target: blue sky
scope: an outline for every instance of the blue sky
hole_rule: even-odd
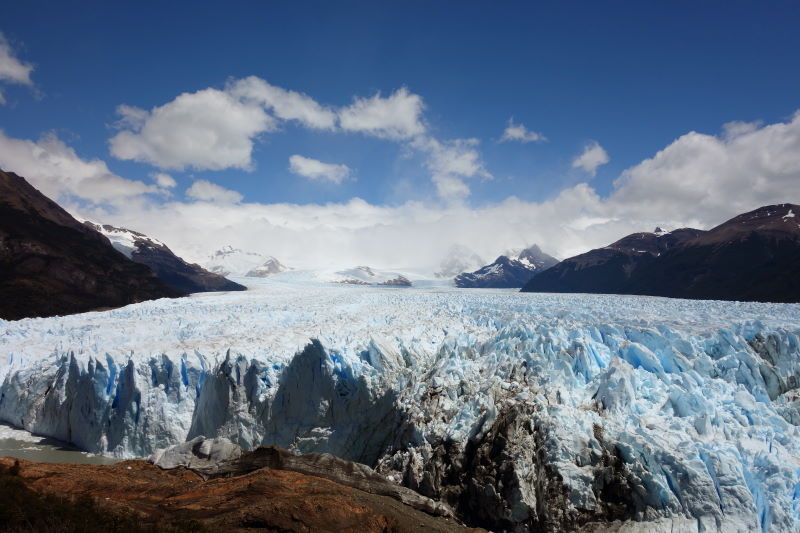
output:
[[[0,127],[8,139],[37,141],[47,134],[72,150],[79,161],[102,160],[112,176],[152,186],[154,172],[169,173],[177,186],[145,194],[148,211],[177,202],[212,202],[211,193],[186,197],[186,190],[200,180],[240,193],[234,204],[345,204],[358,197],[370,206],[398,208],[420,202],[439,213],[454,209],[482,212],[515,197],[535,209],[585,184],[604,208],[575,207],[607,230],[584,236],[558,252],[571,253],[650,219],[625,215],[626,207],[609,208],[615,180],[692,131],[723,139],[723,124],[741,120],[759,131],[772,125],[792,125],[800,102],[800,45],[796,36],[800,4],[795,2],[514,2],[404,2],[402,6],[381,2],[289,2],[276,5],[261,3],[80,3],[30,1],[0,7],[0,31],[13,58],[32,68],[29,82],[0,77],[5,104],[0,107]],[[170,147],[136,144],[113,151],[109,141],[122,131],[139,132],[129,124],[120,128],[118,108],[122,104],[148,111],[174,103],[179,95],[212,89],[227,94],[235,83],[253,75],[270,86],[307,95],[309,101],[336,115],[358,100],[388,99],[402,90],[420,106],[399,106],[391,117],[415,110],[405,123],[424,128],[392,136],[359,123],[357,127],[316,128],[297,120],[280,118],[277,108],[263,107],[266,123],[245,127],[244,142],[253,142],[248,162],[211,170],[191,153],[181,153],[182,168],[167,164]],[[110,194],[101,198],[66,187],[43,187],[62,195],[70,207],[136,223]],[[20,146],[0,148],[0,165],[26,171],[36,184],[38,169],[21,162]],[[547,139],[534,142],[500,141],[511,119]],[[316,179],[289,170],[292,155],[329,164]],[[654,220],[705,225],[715,222],[684,211],[669,219],[669,205]],[[588,146],[601,146],[600,164],[580,167],[574,163]],[[757,201],[771,199],[795,174],[764,178],[776,185]],[[219,126],[210,118],[214,135],[224,135],[241,124]],[[716,217],[730,214],[698,197],[696,205],[711,209]],[[201,104],[190,113],[206,113]],[[447,185],[436,174],[447,174]]]

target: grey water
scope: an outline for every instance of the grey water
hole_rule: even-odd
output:
[[[0,457],[11,457],[31,461],[57,463],[92,464],[116,464],[117,459],[91,454],[80,450],[60,441],[46,437],[37,436],[23,430],[4,424],[0,422]]]

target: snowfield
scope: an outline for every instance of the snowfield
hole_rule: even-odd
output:
[[[265,279],[235,279],[253,290],[147,302],[109,311],[0,323],[0,419],[32,432],[70,442],[90,452],[120,457],[143,457],[157,449],[199,436],[225,436],[247,448],[274,443],[300,452],[323,451],[368,464],[408,486],[456,506],[466,494],[479,522],[510,530],[532,524],[552,529],[620,519],[629,531],[800,531],[800,305],[696,301],[601,295],[525,294],[503,290],[470,290],[445,287],[382,288],[314,283],[296,271]]]

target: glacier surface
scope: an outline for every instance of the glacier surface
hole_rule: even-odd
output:
[[[603,295],[525,294],[502,290],[466,290],[432,286],[421,290],[315,284],[290,271],[266,280],[241,279],[252,290],[242,293],[209,293],[182,299],[150,301],[104,312],[0,323],[0,419],[37,434],[68,441],[88,451],[121,458],[146,456],[161,448],[200,436],[225,437],[246,448],[272,443],[299,452],[326,452],[368,464],[396,481],[462,510],[469,507],[473,523],[498,530],[585,528],[612,521],[623,531],[800,531],[800,305],[699,301]]]

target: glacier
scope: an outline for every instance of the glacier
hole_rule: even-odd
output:
[[[627,296],[518,293],[506,290],[469,290],[433,285],[404,289],[320,284],[299,272],[286,272],[267,279],[236,279],[252,289],[246,292],[202,294],[183,299],[150,301],[108,311],[0,323],[0,419],[30,432],[69,442],[89,452],[121,458],[145,457],[157,450],[201,436],[227,438],[247,449],[270,443],[299,453],[325,452],[370,465],[390,479],[450,505],[469,523],[498,531],[556,530],[685,531],[799,531],[800,517],[800,305],[702,301]]]

